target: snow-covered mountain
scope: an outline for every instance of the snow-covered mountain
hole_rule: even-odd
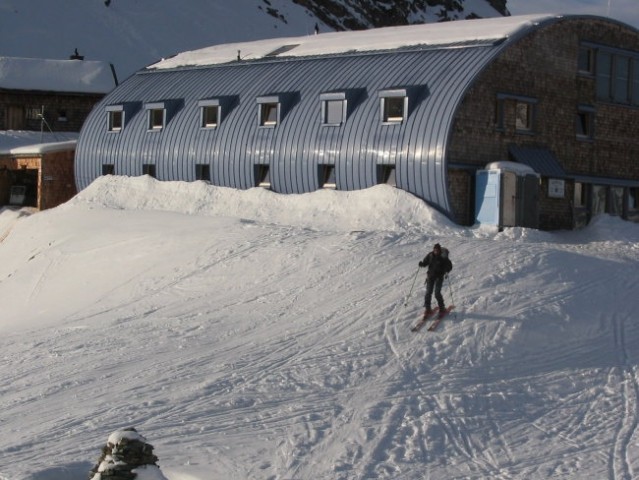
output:
[[[639,294],[639,225],[602,215],[581,231],[559,232],[455,226],[410,194],[384,185],[357,192],[321,191],[303,195],[279,195],[260,188],[242,191],[195,183],[159,182],[150,178],[103,177],[62,207],[31,215],[25,210],[0,211],[0,480],[86,480],[110,434],[134,426],[155,448],[161,470],[169,480],[538,479],[632,479],[639,473],[639,324],[636,320]],[[454,267],[443,294],[457,309],[433,332],[410,333],[423,307],[424,273],[417,264],[437,241],[450,249]],[[139,475],[139,480],[158,480],[157,476]]]
[[[187,0],[178,2],[166,0],[66,0],[60,3],[47,0],[0,0],[0,56],[66,59],[76,50],[88,60],[99,60],[113,63],[120,80],[149,64],[180,52],[222,43],[237,42],[285,36],[312,35],[317,25],[320,32],[342,29],[359,29],[371,27],[478,17],[483,18],[508,14],[505,0],[403,0],[383,1],[359,0]]]

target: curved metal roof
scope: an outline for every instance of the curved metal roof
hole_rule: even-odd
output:
[[[76,181],[78,189],[84,188],[102,172],[102,163],[114,164],[116,175],[141,175],[143,164],[155,164],[157,178],[161,180],[195,180],[195,164],[210,165],[213,184],[238,188],[249,188],[255,185],[255,164],[270,165],[270,182],[273,190],[284,193],[303,193],[319,189],[318,165],[334,164],[337,189],[349,190],[366,188],[377,184],[376,172],[379,165],[395,165],[397,186],[416,195],[447,214],[451,214],[447,188],[446,148],[455,112],[469,86],[507,41],[479,40],[433,47],[418,47],[385,52],[351,53],[313,57],[266,57],[259,60],[185,68],[144,70],[129,78],[98,104],[86,121],[81,133],[76,152]],[[380,91],[405,91],[408,97],[408,115],[400,124],[384,124],[380,118]],[[343,93],[348,102],[348,116],[341,126],[322,126],[320,95],[329,92]],[[258,98],[276,96],[282,103],[282,122],[272,129],[258,126]],[[201,101],[218,98],[222,107],[221,121],[216,129],[199,128]],[[149,131],[145,105],[158,102],[167,106],[167,122],[163,131]],[[117,133],[107,131],[106,109],[120,105],[125,113],[125,127]],[[517,38],[527,30],[517,29]]]

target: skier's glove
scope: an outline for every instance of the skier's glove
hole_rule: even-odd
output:
[[[419,262],[419,267],[422,268],[426,266],[424,262],[422,261]]]

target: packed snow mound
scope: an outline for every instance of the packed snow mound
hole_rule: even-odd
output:
[[[234,217],[257,222],[333,231],[373,230],[394,231],[419,230],[431,233],[451,233],[459,229],[450,220],[418,198],[402,190],[386,185],[379,185],[365,190],[351,191],[322,190],[304,194],[280,194],[259,187],[245,190],[214,186],[202,181],[190,182],[170,182],[160,181],[148,176],[135,177],[105,176],[97,179],[88,187],[71,200],[68,205],[85,205],[124,210],[154,210],[190,214]]]

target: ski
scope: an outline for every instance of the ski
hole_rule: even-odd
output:
[[[430,318],[438,312],[438,308],[436,306],[436,308],[432,310],[430,314],[428,314],[424,313],[423,318],[414,326],[411,329],[412,332],[418,332],[427,322],[429,318]]]
[[[450,305],[445,311],[441,312],[430,326],[427,331],[434,331],[437,327],[443,318],[445,317],[455,308],[454,305]]]

